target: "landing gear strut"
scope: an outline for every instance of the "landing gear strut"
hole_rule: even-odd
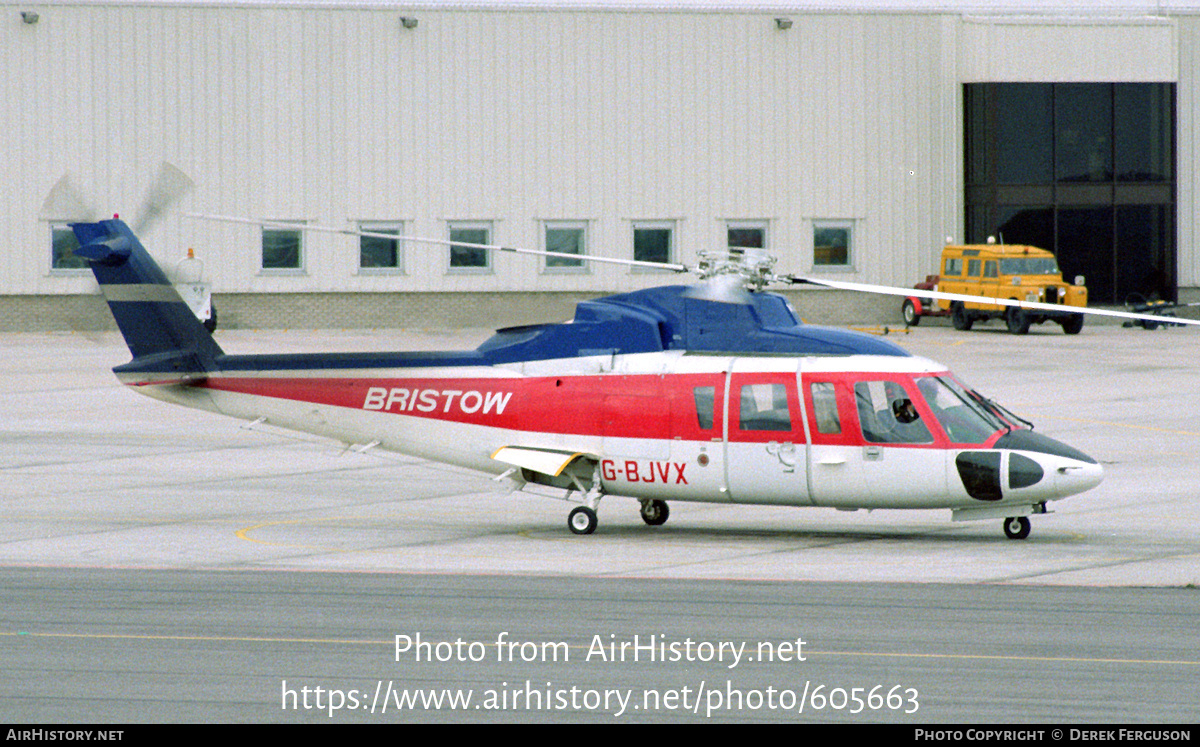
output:
[[[1025,539],[1029,536],[1031,529],[1031,524],[1027,517],[1022,516],[1020,517],[1010,517],[1005,519],[1003,524],[1005,535],[1010,539],[1018,540]]]

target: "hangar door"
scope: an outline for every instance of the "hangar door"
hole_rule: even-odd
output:
[[[1085,275],[1091,303],[1124,303],[1132,294],[1174,300],[1176,290],[1175,87],[1173,83],[977,83],[964,85],[966,241],[981,244],[991,235],[1007,244],[1029,244],[1053,250],[1066,280]]]

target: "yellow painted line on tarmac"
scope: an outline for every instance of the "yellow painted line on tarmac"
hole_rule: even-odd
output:
[[[318,550],[330,552],[346,552],[346,550],[322,545],[311,545],[281,542],[273,542],[252,537],[249,533],[270,527],[306,524],[352,522],[359,520],[347,519],[310,518],[306,519],[287,520],[264,522],[239,529],[234,533],[238,538],[250,542],[268,546],[312,550]]]
[[[1163,428],[1152,426],[1123,423],[1099,420],[1057,416],[1049,415],[1051,416],[1042,416],[1048,419],[1055,419],[1087,424],[1156,432],[1175,435],[1196,436],[1200,436],[1200,432]]]

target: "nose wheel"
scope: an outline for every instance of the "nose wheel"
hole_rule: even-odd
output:
[[[1031,523],[1027,517],[1022,516],[1020,517],[1010,517],[1005,519],[1003,525],[1005,535],[1010,539],[1018,540],[1025,539],[1029,536],[1031,529]]]

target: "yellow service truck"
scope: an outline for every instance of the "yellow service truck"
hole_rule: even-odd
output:
[[[974,322],[1004,317],[1009,331],[1015,334],[1026,334],[1031,324],[1053,321],[1061,325],[1066,334],[1078,334],[1083,326],[1083,314],[1071,311],[1071,307],[1086,307],[1087,291],[1079,277],[1074,285],[1064,281],[1054,255],[1049,251],[1032,246],[983,244],[978,245],[948,245],[943,249],[939,275],[928,276],[925,282],[916,285],[915,289],[1029,301],[1063,306],[1062,311],[1022,309],[983,302],[938,302],[915,294],[904,299],[902,310],[906,323],[911,326],[919,323],[920,317],[929,315],[950,316],[956,329],[969,330]]]

